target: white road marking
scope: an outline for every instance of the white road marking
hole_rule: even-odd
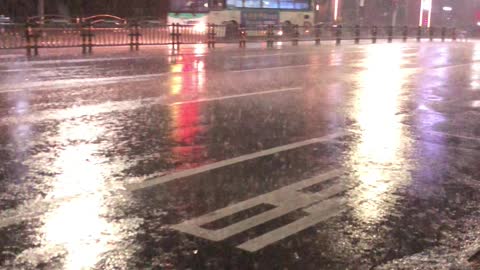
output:
[[[250,69],[236,70],[226,71],[228,72],[235,73],[239,73],[255,71],[272,70],[279,70],[295,68],[299,68],[306,67],[315,66],[326,65],[324,64],[305,64],[301,65],[296,65],[280,66],[274,67],[258,68]]]
[[[314,144],[323,143],[342,137],[347,133],[341,131],[325,136],[302,141],[280,146],[257,152],[236,157],[195,168],[185,170],[149,180],[139,183],[134,183],[126,184],[126,189],[132,191],[148,188],[154,186],[164,184],[179,179],[202,173],[228,166],[270,155]]]
[[[234,95],[230,95],[218,97],[209,98],[205,98],[194,100],[189,101],[177,102],[170,104],[170,106],[181,105],[196,103],[207,102],[222,100],[238,98],[251,96],[258,95],[262,95],[275,93],[291,91],[298,91],[303,89],[299,87],[295,87],[293,88],[289,88],[270,90],[257,92],[241,94]]]
[[[125,82],[133,82],[146,80],[172,74],[168,72],[166,73],[161,73],[126,76],[107,77],[95,78],[69,79],[52,80],[48,81],[41,81],[22,83],[17,83],[14,90],[8,87],[0,88],[0,93],[8,93],[26,91],[39,91],[47,89],[49,90],[53,89],[62,88],[68,86],[73,86],[77,87],[87,85],[100,85],[116,83]]]
[[[72,79],[67,79],[44,81],[38,81],[23,83],[17,83],[13,89],[9,86],[0,88],[0,93],[8,93],[28,91],[36,91],[49,90],[67,87],[92,86],[110,84],[131,82],[144,81],[161,77],[179,74],[184,74],[188,72],[167,72],[163,73],[159,73],[136,75],[109,77],[92,78]],[[278,70],[313,66],[324,65],[322,64],[308,64],[304,65],[295,65],[275,67],[269,67],[256,69],[234,70],[221,72],[224,73],[238,73],[269,70]],[[197,71],[191,71],[190,73],[200,73]]]
[[[253,71],[274,70],[281,70],[286,69],[299,68],[315,66],[322,66],[333,67],[332,65],[325,63],[320,63],[316,64],[307,64],[297,65],[279,66],[275,67],[257,68],[250,69],[236,70],[226,71],[224,72],[238,73],[249,72]],[[450,65],[436,66],[424,68],[422,69],[426,70],[431,70],[447,68],[457,68],[474,64],[476,62],[469,62],[471,63],[466,63]],[[416,67],[405,67],[401,69],[404,70],[417,70],[420,68]]]
[[[75,67],[73,68],[69,66],[57,67],[51,67],[53,68],[47,67],[40,67],[22,68],[10,69],[12,68],[4,69],[0,69],[0,73],[10,73],[17,72],[36,71],[49,71],[66,70],[70,70],[74,69],[78,70],[80,68],[85,69],[89,69],[92,67],[88,65],[75,65]]]
[[[309,215],[277,229],[245,242],[237,247],[250,252],[254,252],[325,220],[338,214],[345,210],[343,198],[328,199],[348,189],[341,182],[337,182],[331,186],[315,193],[301,191],[304,189],[340,176],[344,173],[340,170],[334,170],[327,173],[286,186],[276,190],[236,204],[214,211],[203,216],[186,221],[177,225],[172,226],[173,229],[212,241],[221,241],[246,231],[257,226],[286,215],[293,211],[301,209]],[[243,220],[220,229],[213,230],[203,228],[204,225],[221,219],[262,204],[267,204],[275,206],[274,208]]]
[[[28,66],[38,64],[54,64],[75,63],[95,62],[116,61],[126,60],[137,59],[144,59],[144,57],[140,57],[136,56],[138,57],[112,57],[92,58],[70,59],[47,60],[38,60],[20,61],[12,63],[11,62],[12,66]]]
[[[306,52],[294,52],[280,53],[264,54],[260,54],[238,55],[230,57],[233,59],[240,58],[255,58],[262,57],[281,56],[302,55],[307,55],[316,54],[320,53],[317,51],[310,51]],[[326,52],[328,51],[323,51]]]
[[[48,211],[42,207],[36,207],[29,212],[25,214],[21,214],[7,217],[4,217],[0,219],[0,229],[3,228],[17,224],[27,220],[32,219],[40,215],[46,211]]]
[[[24,58],[26,57],[25,54],[2,54],[4,55],[0,55],[0,59],[7,58],[17,58],[19,57]]]
[[[475,137],[460,135],[450,133],[434,131],[427,131],[425,133],[437,136],[443,136],[457,138],[461,139],[474,141],[479,142],[480,142],[480,138],[479,137]]]
[[[324,53],[328,54],[338,49],[337,47],[329,47],[329,50],[311,50],[300,52],[287,52],[271,53],[257,54],[253,54],[237,55],[231,56],[232,59],[241,58],[255,58],[260,57],[281,56],[302,55],[315,55],[322,56],[318,53]],[[344,51],[342,52],[343,54],[348,53],[354,53],[364,51],[364,47],[359,49]]]
[[[277,93],[302,90],[304,88],[298,87],[291,87],[293,88],[276,89],[250,93],[198,99],[179,102],[167,103],[169,97],[162,97],[133,100],[111,102],[107,102],[100,104],[79,106],[71,108],[61,109],[46,110],[25,115],[17,115],[2,117],[0,117],[0,123],[7,123],[34,122],[49,120],[57,120],[95,115],[107,113],[134,110],[139,108],[157,105],[171,106],[216,101],[259,95],[264,95]]]
[[[240,249],[251,252],[255,252],[277,242],[297,233],[326,220],[339,215],[346,210],[345,205],[346,204],[344,200],[339,198],[335,198],[320,203],[304,210],[312,214],[307,216],[270,232],[257,237],[237,246]]]

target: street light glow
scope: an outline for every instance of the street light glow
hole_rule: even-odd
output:
[[[442,9],[444,10],[442,11],[452,11],[452,7],[446,6],[445,5]]]
[[[335,0],[334,5],[334,21],[337,21],[338,16],[338,12],[339,0]]]

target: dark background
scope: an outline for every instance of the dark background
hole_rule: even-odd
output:
[[[169,0],[45,0],[45,14],[61,14],[74,17],[78,17],[99,14],[111,14],[123,17],[148,16],[161,17],[165,17],[169,7]],[[36,15],[37,13],[37,0],[0,0],[0,13],[20,20],[26,17]]]
[[[169,0],[45,0],[45,14],[60,14],[73,17],[79,17],[98,14],[110,14],[128,18],[135,17],[156,17],[165,20],[169,7]],[[359,8],[357,0],[341,0],[340,16],[344,24],[387,25],[391,23],[393,14],[396,13],[398,25],[406,25],[417,26],[420,6],[420,0],[366,0],[364,8]],[[432,25],[452,27],[470,27],[478,29],[476,15],[480,10],[480,0],[435,0],[432,12]],[[37,15],[37,0],[0,0],[0,15],[9,16],[20,22],[29,16]],[[312,0],[312,6],[319,5],[316,17],[318,22],[328,22],[332,20],[331,11],[332,0]],[[188,12],[188,2],[200,2],[199,6],[203,6],[204,0],[175,0],[173,8],[180,12]],[[453,12],[446,12],[442,10],[442,6],[452,6]],[[218,0],[211,0],[209,5],[213,7]]]

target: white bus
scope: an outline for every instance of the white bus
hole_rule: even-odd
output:
[[[240,25],[246,27],[271,24],[276,25],[298,25],[302,27],[311,27],[314,23],[313,0],[170,0],[170,10],[168,14],[168,23],[178,23],[183,24],[198,25],[197,29],[201,29],[207,24],[211,23],[220,25],[225,24],[231,24]]]

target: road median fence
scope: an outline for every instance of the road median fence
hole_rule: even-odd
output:
[[[79,47],[84,54],[92,53],[95,47],[110,46],[129,46],[131,50],[138,50],[142,47],[150,45],[166,45],[171,47],[173,51],[179,51],[182,45],[195,44],[206,44],[210,48],[215,48],[216,44],[228,43],[237,44],[241,48],[246,48],[248,43],[260,42],[265,43],[267,47],[273,47],[277,42],[290,43],[295,46],[304,41],[310,41],[319,46],[324,41],[333,41],[338,45],[348,41],[356,44],[368,42],[375,43],[381,40],[389,42],[413,40],[419,42],[423,40],[435,41],[457,40],[458,31],[454,28],[436,27],[412,27],[402,26],[398,27],[388,26],[344,26],[340,25],[330,26],[316,26],[308,27],[293,25],[259,25],[244,27],[236,25],[184,25],[178,24],[145,26],[134,22],[116,27],[97,27],[91,24],[87,24],[65,27],[50,27],[39,25],[14,25],[0,26],[0,49],[25,49],[27,56],[33,56],[38,55],[40,49],[51,48],[64,48]]]

